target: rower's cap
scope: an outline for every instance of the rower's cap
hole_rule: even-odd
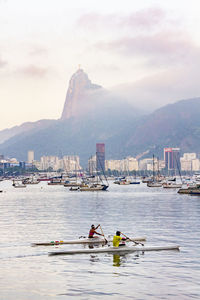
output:
[[[120,231],[116,231],[116,235],[119,236],[120,236],[121,232]]]
[[[91,228],[95,228],[95,226],[93,225],[91,225]]]

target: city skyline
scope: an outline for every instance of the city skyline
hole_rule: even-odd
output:
[[[200,24],[198,13],[199,4],[195,1],[168,1],[164,4],[157,1],[134,1],[128,0],[124,2],[112,0],[108,3],[103,0],[99,3],[89,0],[83,2],[76,0],[71,3],[61,0],[58,5],[54,0],[41,2],[37,0],[33,2],[22,0],[16,2],[9,0],[0,0],[1,35],[0,54],[1,104],[4,112],[0,122],[0,130],[20,124],[24,122],[42,119],[58,119],[61,115],[69,81],[72,75],[78,68],[79,63],[88,74],[92,81],[125,96],[128,102],[131,94],[132,98],[140,96],[141,100],[151,103],[155,99],[161,106],[169,101],[175,102],[182,98],[196,97],[200,96],[200,90],[198,82],[199,72],[199,54],[200,38],[198,29]]]
[[[0,155],[0,170],[4,170],[6,168],[10,168],[19,167],[23,169],[29,169],[34,166],[39,171],[46,170],[70,172],[80,172],[86,170],[88,170],[90,174],[97,172],[111,171],[128,172],[143,170],[160,172],[161,170],[165,170],[177,172],[184,171],[200,172],[200,155],[196,153],[183,153],[180,157],[180,148],[164,148],[164,156],[160,158],[153,155],[153,157],[137,158],[130,155],[122,159],[105,159],[105,144],[97,143],[96,146],[96,154],[87,159],[87,167],[83,168],[80,164],[80,157],[77,155],[64,155],[61,157],[54,155],[44,155],[40,157],[40,160],[34,160],[34,150],[29,150],[27,154],[27,161],[21,161],[15,158],[9,158],[3,155]]]

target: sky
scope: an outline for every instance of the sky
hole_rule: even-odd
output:
[[[199,83],[200,73],[200,20],[199,16],[200,6],[200,0],[158,0],[122,0],[75,0],[71,1],[61,0],[0,0],[0,105],[1,109],[0,130],[14,126],[29,121],[36,121],[40,119],[59,119],[62,112],[69,81],[72,75],[80,66],[88,75],[92,82],[119,93],[126,95],[129,102],[138,100],[143,105],[161,106],[166,103],[200,96],[200,87]]]

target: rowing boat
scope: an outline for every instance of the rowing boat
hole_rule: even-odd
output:
[[[37,243],[33,243],[32,246],[50,246],[55,245],[72,244],[101,244],[105,243],[105,239],[103,238],[98,237],[96,238],[88,238],[84,237],[76,240],[60,241],[43,242]],[[134,237],[129,239],[132,241],[134,241],[138,242],[142,241],[146,241],[146,238],[144,237]],[[106,239],[108,242],[112,242],[113,238],[112,235],[111,237],[107,237]],[[128,241],[130,240],[125,240]]]
[[[170,245],[172,246],[143,246],[145,247],[139,246],[135,246],[127,247],[129,246],[114,247],[110,247],[94,248],[82,249],[78,249],[63,251],[59,251],[49,252],[49,255],[67,255],[82,254],[86,254],[105,253],[128,253],[142,251],[142,252],[147,251],[153,251],[172,250],[179,250],[179,246],[175,245]]]
[[[33,243],[32,246],[51,246],[55,245],[72,244],[103,244],[105,243],[105,239],[103,238],[98,237],[96,238],[88,238],[84,237],[76,240],[60,241],[43,242],[37,243]],[[144,237],[134,237],[129,239],[138,242],[142,241],[146,241],[146,238]],[[108,242],[112,242],[113,238],[114,237],[110,236],[106,238],[106,239]],[[128,239],[127,241],[129,241]]]

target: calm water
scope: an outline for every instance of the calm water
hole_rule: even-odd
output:
[[[48,186],[45,182],[22,189],[16,189],[11,186],[11,182],[5,181],[0,183],[0,189],[5,190],[0,195],[0,228],[1,232],[0,245],[0,300],[18,299],[22,300],[69,299],[118,299],[180,299],[200,299],[200,197],[177,194],[176,190],[167,190],[160,188],[147,188],[146,184],[123,186],[111,184],[108,192],[71,192],[63,186]],[[181,246],[180,252],[176,251],[147,252],[143,254],[134,253],[123,256],[108,254],[86,254],[70,256],[48,256],[49,250],[57,250],[84,247],[80,245],[68,245],[45,247],[30,247],[31,242],[73,239],[87,234],[92,223],[101,224],[105,234],[113,234],[116,230],[120,230],[129,236],[147,236],[147,245],[156,245],[177,244]]]

